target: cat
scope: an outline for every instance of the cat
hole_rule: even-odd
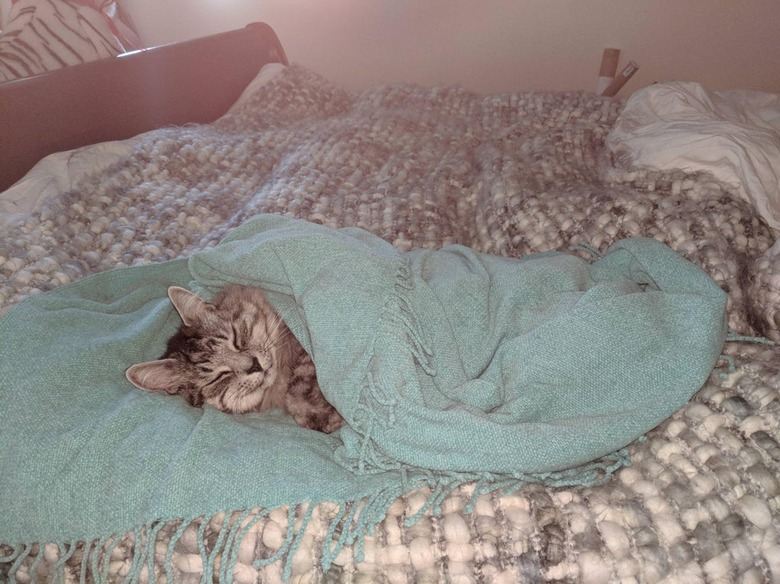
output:
[[[133,365],[126,372],[127,379],[137,387],[149,391],[181,395],[191,406],[209,405],[224,412],[237,414],[262,411],[281,406],[302,427],[329,433],[341,427],[343,419],[323,395],[318,384],[313,360],[257,287],[233,285],[224,288],[210,303],[184,288],[173,286],[168,289],[168,296],[182,320],[181,328],[168,340],[167,349],[160,359]]]

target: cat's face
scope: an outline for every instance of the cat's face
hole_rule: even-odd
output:
[[[250,288],[234,286],[225,289],[210,304],[184,288],[172,287],[168,289],[169,296],[183,323],[176,335],[169,340],[168,349],[161,359],[132,366],[126,372],[127,377],[135,386],[148,391],[158,391],[180,395],[193,406],[210,405],[220,410],[233,413],[256,411],[281,404],[275,403],[274,390],[280,377],[287,342],[291,333],[277,314],[259,292]]]

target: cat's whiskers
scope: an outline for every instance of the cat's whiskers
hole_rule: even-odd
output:
[[[283,334],[278,336],[274,338],[274,341],[269,347],[270,350],[276,350],[284,347],[290,344],[295,338],[291,331],[288,328]]]
[[[291,345],[295,342],[297,342],[297,339],[292,338],[294,339],[289,339],[284,342],[280,344],[279,342],[275,343],[271,348],[272,350],[276,350],[277,351],[285,348]]]
[[[269,338],[273,338],[277,336],[279,330],[283,328],[286,329],[280,337],[282,338],[289,334],[290,330],[286,328],[286,326],[284,322],[278,314],[274,314],[272,320],[267,327],[267,333]]]

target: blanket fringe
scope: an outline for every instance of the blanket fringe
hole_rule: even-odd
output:
[[[182,575],[200,576],[200,584],[253,581],[256,575],[246,574],[247,558],[245,554],[239,570],[239,556],[242,551],[254,558],[251,567],[257,572],[277,563],[282,581],[292,579],[298,551],[308,558],[319,555],[318,561],[322,572],[326,573],[338,563],[340,554],[350,547],[356,563],[364,561],[364,541],[386,517],[391,506],[404,495],[425,492],[422,504],[405,510],[403,524],[410,527],[426,515],[441,516],[444,501],[458,489],[465,486],[470,498],[464,512],[472,512],[479,496],[495,490],[508,495],[533,481],[531,477],[514,477],[458,473],[439,475],[423,472],[411,479],[399,471],[397,482],[392,486],[358,500],[340,503],[301,503],[277,509],[255,508],[168,521],[158,520],[121,535],[112,535],[89,541],[26,543],[15,546],[0,545],[0,579],[7,577],[8,584],[24,584],[43,581],[58,584],[77,582],[140,584],[170,583],[181,580]],[[605,458],[598,467],[589,464],[586,474],[592,486],[606,481],[614,470],[628,463],[626,452],[620,451]],[[312,523],[316,532],[326,534],[313,551],[304,545],[307,529]],[[581,485],[584,472],[575,472],[569,477],[558,475],[558,486]],[[266,541],[270,521],[277,524],[279,537]],[[265,557],[255,558],[264,548],[268,550]],[[197,554],[191,551],[196,544]]]
[[[742,335],[729,328],[726,335],[725,342],[732,342],[756,344],[770,346],[774,346],[777,344],[770,339],[760,336],[756,336]],[[727,380],[730,376],[736,372],[736,365],[733,357],[725,354],[721,354],[716,364],[715,371],[722,380]]]
[[[601,251],[590,244],[586,242],[582,242],[569,246],[569,251],[574,252],[585,252],[588,256],[589,261],[593,262],[604,257],[604,255]]]
[[[726,336],[726,342],[745,342],[755,344],[762,344],[772,346],[774,346],[776,343],[770,339],[760,336],[755,336],[741,335],[734,331],[729,329]]]
[[[397,398],[389,383],[380,374],[376,375],[369,368],[363,381],[363,387],[352,425],[359,434],[358,456],[354,457],[344,456],[342,452],[337,452],[336,457],[342,465],[358,474],[368,474],[400,469],[398,461],[386,456],[375,447],[374,440],[375,430],[379,427],[392,428],[396,420]],[[384,339],[395,338],[401,350],[408,353],[424,373],[430,376],[437,374],[433,361],[433,353],[426,335],[411,306],[407,293],[414,288],[409,260],[401,259],[398,265],[394,285],[383,308],[380,318],[380,328]],[[377,352],[376,339],[369,350],[373,360]]]

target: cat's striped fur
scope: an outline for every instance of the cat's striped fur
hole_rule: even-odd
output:
[[[343,418],[325,399],[318,385],[313,361],[258,288],[234,285],[225,288],[209,303],[183,288],[171,287],[167,292],[182,321],[180,328],[168,342],[167,350],[159,360],[134,365],[127,370],[127,378],[140,389],[181,395],[192,406],[208,405],[229,413],[259,412],[276,407],[284,408],[301,426],[329,433],[341,426]]]

